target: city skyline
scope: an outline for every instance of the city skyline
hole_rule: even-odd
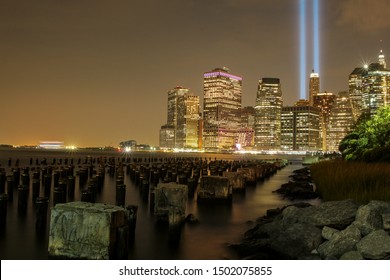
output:
[[[221,0],[215,1],[145,1],[134,3],[127,1],[94,1],[94,5],[81,1],[71,2],[39,1],[0,1],[0,34],[3,38],[0,44],[0,94],[3,106],[0,112],[0,144],[37,145],[39,141],[52,140],[64,141],[67,145],[88,146],[116,146],[119,142],[133,139],[140,143],[158,145],[160,125],[166,120],[166,92],[176,86],[187,87],[194,95],[203,96],[203,73],[211,69],[227,66],[234,74],[243,76],[242,95],[242,107],[255,105],[258,81],[263,77],[276,77],[280,79],[284,105],[290,105],[299,99],[299,1],[274,0],[256,1]],[[386,14],[387,0],[371,1],[366,0],[344,1],[329,0],[319,2],[321,81],[320,91],[339,92],[348,89],[348,76],[354,68],[377,60],[380,48],[387,56],[389,52],[389,42],[380,40],[389,38],[390,22]],[[314,63],[307,54],[307,86]],[[308,10],[313,1],[307,1]],[[308,31],[307,42],[312,39]],[[311,23],[307,13],[307,24]]]

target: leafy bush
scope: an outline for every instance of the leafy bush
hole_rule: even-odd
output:
[[[341,142],[338,149],[340,150],[344,159],[358,161],[375,162],[379,161],[384,162],[390,162],[390,106],[386,106],[379,109],[375,115],[371,118],[363,116],[356,125],[352,132],[347,135]]]

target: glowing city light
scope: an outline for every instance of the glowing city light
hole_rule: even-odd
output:
[[[306,5],[305,0],[300,0],[300,99],[306,99],[306,25],[306,13],[305,15]]]

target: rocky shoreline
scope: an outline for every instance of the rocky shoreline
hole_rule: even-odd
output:
[[[362,206],[352,200],[324,202],[317,206],[302,202],[293,204],[280,208],[268,210],[265,216],[257,219],[256,225],[245,233],[242,241],[238,244],[232,244],[228,246],[237,254],[240,259],[258,259],[277,260],[281,259],[310,260],[358,260],[371,259],[376,260],[383,259],[390,260],[390,201],[372,201]],[[310,183],[310,174],[302,169],[294,173],[293,180],[283,186],[276,192],[291,200],[298,199],[307,199],[317,197]],[[302,189],[302,185],[309,185],[311,186]]]

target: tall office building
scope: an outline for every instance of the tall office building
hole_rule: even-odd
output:
[[[241,122],[242,90],[242,77],[230,74],[228,68],[217,68],[209,72],[204,73],[204,97],[203,101],[204,105],[203,114],[203,148],[207,150],[230,149],[234,147],[236,143],[236,136],[237,131],[240,127]]]
[[[368,97],[363,95],[367,93],[364,90],[364,77],[366,77],[368,73],[368,66],[366,67],[358,67],[353,70],[349,76],[349,82],[348,80],[349,88],[349,95],[351,103],[354,119],[356,122],[358,119],[368,106],[367,101]]]
[[[327,137],[327,150],[332,151],[338,151],[339,144],[344,137],[350,132],[354,122],[353,112],[351,100],[349,96],[349,93],[345,91],[338,94],[333,107],[330,112]]]
[[[390,72],[386,67],[385,57],[382,50],[381,50],[378,57],[378,62],[369,64],[364,67],[356,68],[354,70],[349,76],[349,94],[351,101],[355,122],[361,114],[366,113],[373,116],[379,108],[390,104]]]
[[[276,78],[264,78],[259,81],[255,109],[256,110],[255,121],[255,145],[258,150],[279,150],[281,146],[281,124],[282,100],[282,95],[280,79]]]
[[[188,94],[178,97],[178,115],[176,133],[176,147],[181,148],[198,148],[199,122],[199,96]]]
[[[309,102],[311,106],[313,106],[314,98],[313,100],[314,96],[320,92],[320,79],[319,74],[314,72],[314,70],[313,68],[311,75],[310,73],[309,86]]]
[[[319,108],[321,112],[320,120],[321,128],[321,132],[322,150],[326,150],[327,149],[326,144],[326,139],[327,129],[329,122],[330,113],[336,99],[336,95],[332,93],[325,92],[321,92],[313,95],[313,106]]]
[[[167,148],[198,148],[198,142],[199,108],[199,97],[189,93],[189,88],[176,87],[168,92],[167,121],[167,123],[160,128],[160,146]]]
[[[320,130],[321,129],[320,122],[320,118],[321,112],[319,108],[307,105],[307,102],[298,102],[293,106],[287,106],[282,108],[281,123],[281,150],[306,151],[315,151],[321,149]]]

